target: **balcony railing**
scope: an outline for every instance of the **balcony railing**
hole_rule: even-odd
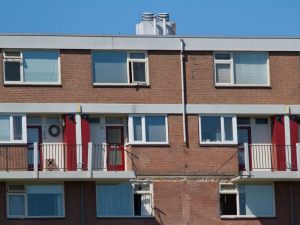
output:
[[[246,142],[243,146],[239,146],[238,149],[239,167],[240,171],[247,171],[245,172],[254,171],[298,171],[298,165],[300,165],[300,144],[293,145],[295,146],[289,145],[276,145],[268,144],[264,145],[252,144],[248,145]]]
[[[118,145],[109,145],[105,144],[101,145],[94,145],[90,143],[86,145],[50,144],[43,144],[33,143],[35,144],[21,145],[16,145],[0,146],[0,171],[93,171],[125,171],[125,151],[124,146]]]

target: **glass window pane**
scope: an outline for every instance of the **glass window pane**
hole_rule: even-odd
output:
[[[209,142],[222,141],[221,134],[221,117],[219,116],[202,116],[201,119],[201,129],[202,141],[205,142]]]
[[[130,58],[133,59],[145,59],[145,53],[130,53]]]
[[[8,213],[9,211],[9,216],[24,216],[25,214],[25,199],[24,195],[8,195],[9,206]]]
[[[127,53],[125,52],[112,52],[107,51],[99,52],[101,51],[97,52],[93,52],[93,78],[95,83],[128,83],[127,70]]]
[[[142,124],[141,117],[133,117],[133,125],[134,137],[134,141],[142,141]]]
[[[31,51],[23,51],[23,59],[24,65],[23,63],[24,73],[24,81],[27,82],[57,82],[59,81],[58,74],[58,51],[35,51],[29,50]]]
[[[145,117],[146,135],[146,141],[149,142],[166,142],[166,131],[165,116],[147,116]]]
[[[250,125],[250,118],[248,117],[238,117],[237,120],[237,124],[240,125]]]
[[[5,81],[21,81],[20,64],[20,62],[11,62],[5,61]]]
[[[231,117],[224,117],[224,124],[225,136],[225,140],[228,141],[233,141],[233,134],[232,119]]]
[[[234,58],[234,67],[235,83],[238,84],[268,84],[267,58],[267,53],[263,52],[265,53],[234,53],[233,60]]]
[[[260,125],[264,125],[268,124],[268,118],[255,118],[255,123]]]
[[[230,60],[230,53],[216,53],[215,55],[215,59],[220,60]]]
[[[97,185],[96,192],[97,190],[97,198],[96,202],[97,206],[97,215],[100,216],[133,216],[133,200],[132,187],[130,183],[122,183],[124,184],[112,185]]]
[[[8,116],[0,116],[0,141],[10,141],[10,117]]]
[[[63,194],[62,185],[28,185],[27,188],[27,192],[28,192],[27,196],[28,206],[28,216],[63,216]]]
[[[238,188],[240,189],[244,189],[244,196],[240,194],[240,200],[242,200],[241,211],[241,215],[267,216],[273,216],[274,214],[274,199],[273,186],[271,185],[240,185],[242,186]],[[240,192],[243,193],[243,191]]]
[[[141,62],[134,62],[132,63],[133,65],[133,82],[146,82],[146,78],[145,63]]]
[[[216,82],[219,83],[231,83],[231,71],[230,64],[216,64]]]
[[[27,124],[31,124],[29,125],[34,124],[41,124],[42,122],[41,121],[41,117],[37,116],[30,116],[28,117],[27,118]]]
[[[48,124],[59,124],[59,118],[57,117],[47,117],[46,122]]]
[[[105,123],[108,124],[123,124],[123,118],[121,117],[105,117]]]
[[[22,140],[22,116],[13,116],[13,126],[14,140]]]

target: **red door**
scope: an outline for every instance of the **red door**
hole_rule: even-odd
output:
[[[42,139],[41,126],[27,126],[27,158],[28,170],[33,170],[34,168],[33,164],[34,162],[34,143],[38,143],[38,153],[39,163],[38,167],[40,171],[42,168],[42,163],[41,165],[42,160],[41,147]]]
[[[238,127],[238,149],[239,167],[240,171],[244,171],[245,169],[244,147],[244,143],[248,143],[249,146],[251,143],[251,127],[244,126],[242,127]],[[249,160],[250,170],[252,169],[251,167],[252,163],[251,162],[251,147],[249,147]]]
[[[122,126],[107,126],[106,128],[106,132],[107,152],[107,170],[110,171],[123,171],[125,170],[124,149],[124,127]]]

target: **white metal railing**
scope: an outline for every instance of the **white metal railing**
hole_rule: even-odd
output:
[[[298,143],[295,145],[284,145],[262,144],[252,144],[244,143],[244,146],[239,146],[238,150],[239,156],[239,164],[240,170],[250,173],[250,171],[292,171],[299,170],[300,162],[300,144]]]

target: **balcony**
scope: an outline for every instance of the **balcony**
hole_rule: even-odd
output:
[[[124,146],[118,145],[111,145],[105,144],[97,145],[90,143],[87,145],[50,144],[43,144],[33,143],[35,144],[19,145],[14,145],[0,146],[0,179],[47,179],[51,178],[60,179],[71,179],[73,180],[86,178],[91,179],[109,178],[128,179],[135,178],[134,171],[128,170],[126,168],[127,151]]]
[[[250,145],[246,143],[244,145],[238,147],[238,153],[239,163],[240,177],[237,179],[266,180],[291,180],[300,178],[300,143],[293,146],[289,145],[279,145],[265,144],[267,145],[253,144]]]

